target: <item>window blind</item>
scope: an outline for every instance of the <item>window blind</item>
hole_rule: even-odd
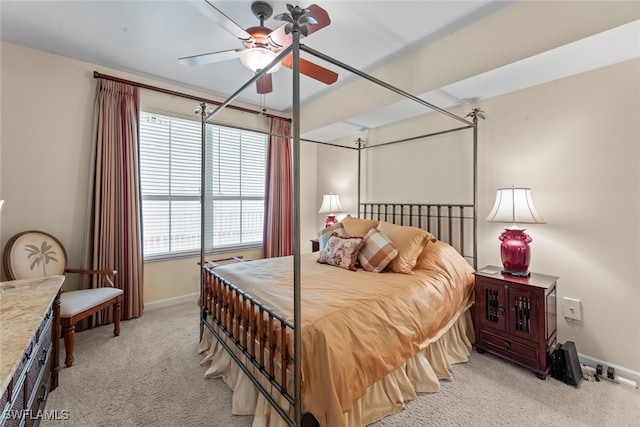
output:
[[[198,251],[200,247],[201,126],[198,122],[167,116],[142,112],[140,123],[140,152],[144,250],[146,258],[168,256]],[[263,133],[207,124],[205,134],[205,250],[228,249],[259,245],[262,241],[264,210],[267,134]]]

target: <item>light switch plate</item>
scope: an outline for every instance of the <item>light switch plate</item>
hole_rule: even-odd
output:
[[[578,320],[582,320],[581,300],[573,298],[565,297],[563,299],[563,309],[564,317],[570,319]]]

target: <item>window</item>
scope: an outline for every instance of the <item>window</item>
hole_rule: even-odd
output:
[[[145,259],[198,252],[200,247],[201,127],[199,122],[142,112],[140,120],[140,151],[144,249]],[[264,212],[265,180],[267,134],[208,124],[205,133],[205,151],[207,159],[205,170],[205,247],[207,251],[260,245],[262,241]]]

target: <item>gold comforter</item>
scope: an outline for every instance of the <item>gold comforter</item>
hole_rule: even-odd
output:
[[[413,274],[383,273],[370,273],[360,269],[355,272],[317,263],[318,253],[303,255],[301,260],[302,366],[302,392],[304,406],[317,417],[321,425],[337,426],[344,423],[343,415],[368,387],[399,367],[407,360],[436,340],[457,321],[458,317],[471,303],[473,287],[473,270],[466,261],[451,248],[438,242],[429,244],[425,253]],[[293,322],[292,269],[293,257],[284,257],[246,262],[216,267],[215,272]]]

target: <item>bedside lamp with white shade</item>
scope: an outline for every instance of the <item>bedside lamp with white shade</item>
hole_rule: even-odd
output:
[[[502,241],[501,248],[501,257],[503,265],[503,274],[524,277],[529,277],[530,249],[528,244],[532,241],[531,237],[526,233],[524,228],[519,227],[516,223],[546,223],[537,211],[532,200],[531,190],[527,188],[497,188],[495,204],[486,219],[487,221],[512,223],[511,227],[505,227],[504,231],[498,238]]]
[[[333,225],[338,222],[335,213],[339,213],[343,211],[340,203],[339,196],[331,193],[323,195],[323,201],[320,209],[318,213],[327,213],[328,215],[325,223],[325,227],[329,227]]]

